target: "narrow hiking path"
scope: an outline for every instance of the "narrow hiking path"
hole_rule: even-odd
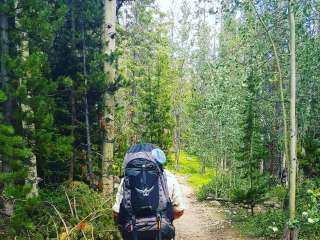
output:
[[[240,236],[240,235],[236,230],[231,228],[231,223],[225,219],[224,214],[224,209],[222,207],[210,206],[210,203],[204,203],[198,202],[192,188],[189,185],[187,181],[187,177],[183,176],[177,176],[178,180],[181,185],[182,191],[185,197],[187,208],[184,215],[179,219],[175,221],[176,233],[177,233],[176,240],[242,240],[249,239]]]

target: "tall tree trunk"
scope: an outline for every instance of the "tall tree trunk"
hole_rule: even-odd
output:
[[[129,120],[128,118],[129,123],[129,127],[131,130],[131,132],[128,139],[129,145],[133,145],[133,144],[137,143],[137,135],[135,130],[135,126],[134,122],[136,117],[135,107],[136,109],[137,104],[135,99],[137,94],[137,84],[134,79],[131,84],[131,92],[130,94],[132,99],[129,106],[129,114],[128,112]],[[135,77],[135,73],[133,73],[133,80]]]
[[[262,160],[264,159],[260,160],[260,166],[259,171],[260,175],[263,175],[264,173],[264,160]]]
[[[28,162],[28,174],[26,180],[26,182],[32,185],[31,191],[28,193],[27,198],[37,197],[38,195],[38,180],[37,163],[37,159],[36,155],[32,152]],[[23,120],[22,121],[22,128],[26,131],[28,142],[29,148],[33,149],[35,145],[35,140],[34,142],[33,136],[35,132],[36,131],[34,122],[29,123]],[[27,60],[29,56],[29,49],[28,42],[26,39],[28,34],[24,33],[23,34],[23,38],[24,38],[21,43],[22,56],[23,60]],[[27,115],[31,115],[30,119],[34,119],[34,113],[31,107],[25,103],[21,103],[21,110]],[[24,82],[20,80],[20,85],[25,85],[25,86],[27,90],[27,99],[31,99],[31,97],[27,88],[27,83]],[[15,25],[19,26],[19,22],[17,20]]]
[[[295,22],[293,8],[292,6],[293,4],[292,0],[289,0],[289,13],[290,35],[290,71],[291,83],[290,88],[291,88],[290,111],[291,138],[290,145],[290,195],[289,199],[290,219],[293,220],[295,219],[296,211],[296,183],[297,161],[296,149],[297,141],[297,137],[296,114],[296,64],[295,41]]]
[[[203,156],[201,159],[201,167],[200,171],[201,175],[204,175],[206,172],[206,168],[207,156]]]
[[[85,117],[86,135],[87,155],[89,174],[90,184],[93,184],[93,167],[91,149],[91,144],[90,125],[89,114],[88,97],[87,90],[88,86],[86,60],[86,50],[85,37],[85,33],[84,22],[82,22],[82,44],[83,50],[82,48],[83,54],[82,52],[83,58],[83,72],[85,84],[85,94],[84,98],[85,106]]]
[[[28,193],[27,198],[37,197],[38,195],[38,180],[37,163],[37,159],[35,154],[33,152],[30,158],[29,158],[27,182],[31,184],[32,186],[31,191]],[[26,128],[28,128],[32,131],[36,130],[34,124],[31,125],[27,126]],[[31,144],[34,145],[34,141],[33,140]],[[25,125],[24,127],[25,129]]]
[[[131,100],[129,104],[128,122],[129,128],[131,130],[130,134],[128,138],[128,144],[131,145],[137,143],[137,134],[135,128],[135,123],[134,123],[136,116],[136,110],[135,110],[137,106],[136,95],[137,97],[137,84],[136,79],[135,79],[137,75],[135,70],[133,70],[132,75],[131,90],[130,97],[131,95]],[[138,56],[136,52],[134,52],[133,57],[134,61],[137,62],[139,61]],[[137,18],[136,15],[135,18]]]
[[[76,103],[75,88],[75,84],[73,84],[71,90],[70,94],[71,110],[71,135],[73,138],[72,155],[70,163],[69,172],[69,182],[72,182],[74,178],[74,170],[76,158],[76,148],[75,144],[76,140],[75,133],[77,117],[76,116]],[[75,16],[74,18],[75,13],[74,4],[74,0],[69,1],[69,6],[71,13],[71,22],[72,44],[71,42],[72,47],[72,51],[75,51]]]
[[[102,165],[101,163],[102,171],[102,182],[103,194],[106,196],[113,192],[113,181],[112,176],[113,172],[114,138],[115,138],[114,133],[115,129],[114,128],[115,107],[114,92],[110,89],[105,91],[103,102],[103,123],[102,125],[104,129],[103,149]],[[104,34],[103,39],[105,47],[104,48],[104,55],[110,55],[115,50],[116,12],[116,0],[104,0]],[[111,63],[106,61],[104,65],[104,71],[107,77],[106,81],[108,86],[112,86],[115,81],[115,70]]]
[[[9,53],[9,49],[8,28],[8,17],[5,13],[0,13],[0,17],[1,39],[1,81],[2,89],[8,96],[8,86],[9,78],[7,74],[7,72],[6,59]],[[10,124],[11,120],[11,115],[10,98],[8,98],[4,105],[4,110],[5,120],[6,124]],[[13,213],[13,205],[11,201],[9,200],[3,199],[1,200],[4,206],[4,214],[10,217]],[[10,171],[8,164],[8,159],[2,159],[2,172],[6,172]]]
[[[11,123],[11,105],[10,96],[8,96],[8,86],[9,78],[7,73],[6,58],[8,57],[9,51],[8,27],[8,16],[3,13],[0,13],[0,17],[1,37],[1,79],[2,89],[7,95],[8,99],[5,103],[4,107],[5,113],[4,111],[5,118],[5,122],[9,124]]]
[[[180,156],[181,138],[181,127],[180,114],[179,112],[175,114],[176,119],[175,136],[175,167],[178,172],[180,169]]]
[[[28,174],[26,180],[27,183],[31,184],[31,189],[27,196],[27,198],[37,197],[38,195],[38,180],[37,163],[37,159],[36,155],[32,152],[30,157],[28,161]],[[27,122],[23,120],[22,122],[22,126],[24,130],[28,132],[27,135],[30,135],[30,139],[28,139],[28,145],[31,149],[34,148],[35,142],[32,138],[34,134],[35,130],[35,124],[33,123],[27,123]],[[34,119],[34,114],[30,106],[26,105],[22,103],[21,106],[22,112],[33,116]],[[27,98],[31,98],[30,94],[29,96],[28,94]]]
[[[290,161],[289,184],[289,208],[290,222],[294,221],[296,217],[296,186],[297,164],[297,157],[296,153],[297,137],[296,114],[296,53],[295,46],[296,42],[295,37],[295,21],[293,5],[293,0],[288,0],[289,8],[289,16],[290,38],[289,42],[290,46],[290,88],[291,92],[290,99],[290,124],[291,130],[290,153]],[[296,227],[292,228],[287,227],[285,235],[285,239],[292,240],[298,239],[298,231]]]
[[[72,86],[70,98],[71,104],[71,135],[73,138],[73,144],[72,155],[70,163],[69,172],[69,182],[72,182],[74,178],[74,170],[76,158],[75,136],[76,122],[76,102],[75,95],[74,86]]]
[[[272,115],[273,113],[271,125],[270,140],[269,145],[270,161],[269,170],[270,174],[278,177],[279,176],[279,172],[281,172],[281,165],[277,164],[279,163],[277,160],[277,117],[276,106],[277,102],[275,102],[273,106],[273,110]],[[271,91],[272,93],[277,92],[277,84],[273,82],[271,87]]]
[[[137,143],[138,139],[137,132],[135,128],[135,119],[137,115],[136,110],[136,108],[138,104],[136,99],[137,95],[137,83],[136,79],[139,75],[138,71],[134,68],[132,71],[131,94],[130,92],[131,100],[129,104],[128,123],[130,131],[130,134],[128,138],[128,143],[130,146]],[[126,30],[129,31],[129,28],[135,29],[139,29],[140,26],[138,11],[136,6],[134,6],[132,10],[133,17],[135,20],[134,25],[132,26],[126,24]],[[138,49],[133,49],[133,54],[132,56],[135,63],[138,64],[139,62],[139,53]],[[139,31],[135,31],[136,34]]]

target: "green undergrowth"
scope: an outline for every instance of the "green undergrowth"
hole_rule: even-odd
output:
[[[201,173],[200,171],[201,167],[201,163],[200,159],[196,156],[189,154],[186,152],[181,152],[180,155],[180,168],[178,172],[175,168],[175,157],[174,153],[169,153],[168,158],[169,159],[168,163],[166,167],[171,171],[176,174],[183,175],[188,177],[188,181],[194,190],[198,192],[202,187],[210,182],[214,177],[214,173],[213,169],[208,168],[206,169],[206,173],[202,174]]]
[[[38,198],[27,200],[16,201],[14,215],[9,219],[0,219],[0,239],[7,240],[15,239],[20,240],[29,239],[38,240],[43,239],[78,240],[93,239],[98,240],[119,239],[117,236],[117,231],[113,223],[112,216],[111,203],[112,199],[105,199],[101,194],[90,189],[87,185],[80,182],[74,182],[70,185],[64,184],[55,189],[42,189]]]
[[[247,210],[243,209],[234,214],[230,211],[230,217],[237,229],[243,234],[250,237],[262,239],[272,240],[281,239],[283,235],[287,220],[288,220],[288,214],[281,209],[270,209],[265,212],[256,213],[253,217],[249,215]],[[320,223],[309,222],[311,218],[306,217],[308,216],[303,216],[303,212],[298,212],[298,220],[297,218],[299,229],[299,240],[320,240]]]
[[[288,219],[288,212],[282,208],[274,209],[269,208],[264,211],[258,212],[253,216],[250,215],[246,209],[237,209],[234,211],[230,211],[229,216],[233,221],[239,230],[244,234],[254,237],[258,237],[262,239],[281,239]],[[306,180],[299,186],[297,196],[297,203],[296,224],[299,229],[299,240],[320,240],[320,179],[313,179],[311,180]],[[284,190],[278,186],[267,193],[273,201],[284,196]]]
[[[239,195],[239,189],[248,189],[248,182],[229,172],[221,172],[200,188],[197,195],[199,200],[205,200],[211,197],[225,199],[228,204],[226,212],[228,218],[230,218],[241,233],[250,237],[257,239],[281,239],[288,220],[288,202],[287,189],[281,184],[276,184],[275,180],[271,177],[267,178],[264,190],[254,204],[254,214],[252,217],[251,212],[248,208],[250,205],[250,195]],[[320,240],[320,178],[314,179],[304,179],[300,181],[297,193],[297,218],[295,223],[299,229],[299,240]]]
[[[275,185],[270,183],[269,187],[267,187],[265,192],[262,197],[263,201],[258,203],[261,209],[256,211],[253,217],[248,209],[239,207],[238,205],[231,204],[226,211],[227,217],[231,219],[235,227],[239,229],[240,233],[255,239],[281,239],[288,219],[287,211],[281,208],[281,207],[286,196],[287,191],[284,186],[279,184]],[[200,171],[201,167],[201,161],[197,156],[191,155],[183,151],[180,155],[180,167],[179,172],[175,170],[174,152],[168,155],[168,160],[167,169],[179,175],[188,176],[188,180],[191,186],[195,189],[199,200],[205,200],[211,196],[216,196],[220,198],[229,199],[231,202],[234,201],[236,190],[240,188],[245,188],[248,184],[246,181],[228,172],[215,174],[214,169],[207,169],[207,173],[201,175]],[[303,184],[299,186],[297,197],[297,220],[300,231],[299,239],[304,240],[320,240],[320,180],[313,179],[311,180],[305,180]],[[264,207],[262,206],[264,200],[277,204],[280,208]]]
[[[250,215],[247,209],[239,209],[236,211],[231,211],[229,216],[238,230],[243,234],[250,237],[262,239],[281,239],[284,227],[287,219],[287,215],[281,210],[270,210],[266,212],[261,213],[257,213],[253,216]]]

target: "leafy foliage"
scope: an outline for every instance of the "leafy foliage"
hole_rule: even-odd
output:
[[[180,157],[180,173],[188,175],[191,185],[199,191],[198,198],[204,200],[209,197],[223,198],[254,207],[269,198],[281,205],[286,193],[286,166],[284,125],[289,95],[289,67],[287,6],[286,1],[265,0],[255,1],[199,1],[194,5],[187,1],[165,14],[160,11],[155,0],[130,1],[124,6],[122,1],[118,1],[117,50],[107,57],[103,52],[103,0],[65,0],[51,1],[33,0],[29,1],[4,1],[1,5],[1,27],[0,156],[0,213],[10,211],[5,218],[10,224],[0,224],[1,230],[5,227],[9,239],[15,237],[39,239],[45,237],[65,237],[66,232],[54,206],[62,215],[74,238],[85,238],[93,229],[95,239],[106,238],[114,233],[110,216],[110,210],[100,196],[81,183],[71,189],[65,185],[65,181],[79,180],[85,182],[95,189],[99,188],[98,180],[101,176],[101,158],[104,124],[102,113],[105,106],[103,96],[106,92],[115,95],[115,130],[114,169],[120,176],[123,156],[130,145],[141,142],[151,142],[166,150],[171,160],[169,167],[173,168],[173,158],[170,154],[171,150],[177,151],[177,139],[182,150]],[[320,173],[319,97],[319,1],[295,1],[297,35],[298,87],[297,106],[299,142],[298,153],[300,171],[298,201],[298,219],[302,240],[319,236],[319,185],[317,179]],[[240,218],[255,234],[273,239],[278,239],[285,222],[286,211],[276,210]],[[39,198],[27,198],[31,187],[28,178],[31,170],[37,170],[40,193]],[[116,80],[112,85],[104,71],[104,63],[110,63],[117,73]],[[98,210],[104,212],[90,222],[82,223],[80,218]],[[72,201],[81,202],[76,216],[75,207],[70,208],[66,193]],[[31,163],[32,159],[37,160],[34,167]],[[47,223],[54,228],[46,228]]]
[[[87,239],[93,236],[96,239],[117,239],[117,231],[113,224],[112,216],[110,206],[110,199],[105,199],[100,194],[89,189],[88,185],[78,182],[74,182],[69,187],[65,184],[54,190],[48,189],[40,192],[39,198],[29,199],[26,201],[18,201],[15,206],[16,210],[9,223],[8,227],[10,232],[21,239],[30,238],[34,239],[49,238],[56,238],[62,239],[67,236],[65,227],[67,227],[71,239]]]

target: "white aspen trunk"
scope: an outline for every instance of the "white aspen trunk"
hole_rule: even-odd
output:
[[[218,181],[220,178],[219,173],[220,173],[219,169],[219,165],[218,158],[216,158],[215,167],[215,175],[214,177],[216,178],[215,183],[215,196],[216,198],[220,197],[218,195]]]
[[[114,93],[105,91],[103,103],[103,125],[104,131],[103,148],[102,171],[102,188],[104,196],[110,195],[113,191],[113,182],[112,177],[114,143],[114,122],[115,106]],[[105,47],[104,48],[104,55],[110,55],[114,52],[116,44],[115,45],[116,19],[116,0],[104,0],[104,34],[103,39]],[[110,62],[105,62],[104,67],[104,71],[106,75],[107,79],[108,85],[112,85],[115,80],[115,70]]]
[[[31,184],[31,191],[28,193],[27,198],[37,197],[38,195],[38,183],[37,164],[37,160],[36,156],[32,151],[32,153],[29,159],[28,166],[28,174],[26,180],[27,183]],[[28,43],[26,40],[22,40],[21,47],[23,60],[26,60],[29,56],[29,52]],[[33,133],[35,130],[35,124],[33,123],[27,123],[27,122],[23,120],[22,122],[22,126],[24,130],[28,131]],[[25,114],[33,116],[31,118],[32,120],[34,114],[30,106],[27,105],[23,103],[21,103],[21,109]],[[32,148],[35,144],[34,140],[29,140],[28,146]],[[20,85],[21,85],[25,84],[20,79]],[[24,32],[22,36],[26,38],[26,34]],[[27,97],[29,99],[32,97],[28,94]],[[16,21],[16,24],[19,25],[19,21]]]
[[[216,17],[217,18],[216,14],[213,14],[212,19],[213,17],[213,51],[214,59],[216,59],[217,53],[216,55],[217,51],[217,28],[216,30],[217,26],[217,21]]]
[[[290,152],[289,190],[289,214],[291,223],[295,220],[296,216],[296,187],[297,165],[297,156],[296,152],[297,138],[296,111],[296,53],[295,46],[296,42],[295,37],[295,20],[293,6],[293,0],[288,0],[289,16],[290,38],[289,42],[290,46],[290,70],[289,68],[290,76],[290,93],[291,91],[290,100],[290,126],[291,130],[290,143]],[[296,226],[290,227],[291,226],[286,226],[283,239],[288,240],[298,240],[298,230]]]
[[[262,175],[264,174],[264,160],[260,160],[260,171],[259,169],[260,175]]]
[[[181,129],[180,122],[180,113],[176,113],[176,119],[175,136],[175,167],[178,172],[180,169],[180,141],[181,143],[180,134],[180,127]]]
[[[32,185],[31,191],[28,193],[27,198],[37,197],[39,193],[38,190],[38,182],[37,165],[37,159],[35,154],[33,152],[29,160],[28,172],[27,181],[29,183]],[[32,125],[30,127],[32,128]],[[33,127],[33,131],[34,129]],[[34,127],[34,125],[33,126]]]
[[[290,108],[290,124],[291,130],[290,153],[290,173],[289,188],[290,192],[289,196],[289,200],[290,220],[293,221],[296,216],[296,185],[297,163],[297,157],[296,153],[297,137],[296,114],[296,66],[295,37],[295,22],[293,9],[292,4],[293,4],[292,0],[289,0],[289,13],[290,35],[290,67],[291,83],[290,87],[291,91]]]
[[[287,157],[285,153],[283,153],[281,165],[281,182],[286,186],[287,190],[289,186],[289,181],[288,176],[287,165],[286,167],[288,160],[286,159]]]

